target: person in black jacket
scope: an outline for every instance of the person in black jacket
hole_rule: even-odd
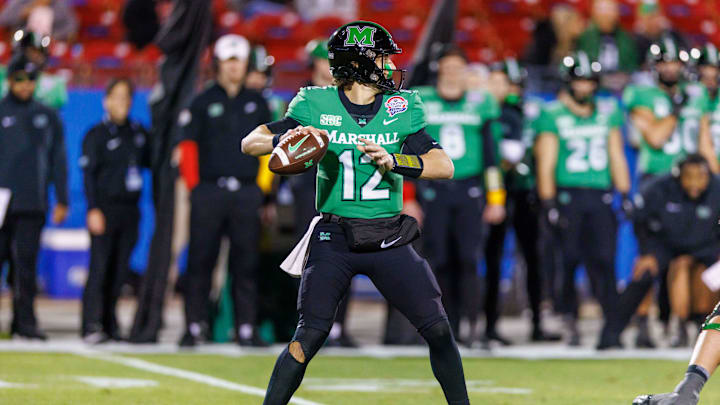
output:
[[[45,340],[47,336],[38,329],[33,306],[36,289],[36,266],[41,234],[48,205],[48,185],[54,184],[56,201],[52,216],[53,223],[62,223],[66,217],[68,209],[66,153],[61,122],[55,111],[32,99],[40,69],[23,54],[15,54],[8,67],[9,94],[0,102],[0,197],[0,224],[0,269],[7,260],[11,265],[13,300],[13,316],[11,334],[26,338]]]
[[[228,271],[231,280],[238,345],[265,346],[255,329],[257,310],[257,289],[260,229],[260,211],[265,197],[256,182],[259,164],[257,158],[242,154],[238,149],[241,139],[257,126],[271,120],[270,109],[260,92],[243,87],[250,49],[249,42],[243,37],[231,34],[219,38],[214,47],[214,61],[217,73],[215,82],[193,98],[189,108],[182,111],[179,116],[182,138],[178,147],[181,152],[180,164],[187,184],[191,189],[190,237],[184,294],[185,304],[186,331],[180,342],[180,346],[189,347],[209,336],[209,298],[212,272],[216,264],[222,237],[227,235],[230,240]],[[189,176],[190,170],[182,169],[189,161],[190,150],[194,150],[197,157],[196,174]]]
[[[705,302],[695,302],[693,313],[709,312],[715,301],[700,279],[703,270],[720,259],[720,235],[717,230],[717,220],[720,216],[720,178],[713,175],[705,158],[698,154],[691,154],[678,161],[672,173],[654,179],[645,185],[635,199],[634,225],[639,244],[640,252],[632,281],[620,297],[618,316],[608,320],[604,328],[599,348],[604,349],[619,345],[619,337],[642,300],[652,286],[655,278],[662,273],[661,269],[669,268],[672,308],[678,318],[677,330],[672,342],[672,346],[687,346],[688,340],[685,324],[691,311],[689,292],[692,284],[696,297]]]
[[[142,126],[128,118],[133,96],[133,84],[127,79],[114,79],[108,84],[103,104],[106,114],[102,121],[87,132],[83,141],[83,150],[80,165],[84,172],[84,187],[88,207],[87,224],[91,237],[91,244],[89,273],[83,296],[82,319],[82,336],[87,343],[97,343],[110,339],[119,340],[120,336],[115,313],[116,303],[129,268],[130,255],[137,240],[140,215],[138,204],[143,183],[141,168],[149,166],[150,152],[148,134]]]

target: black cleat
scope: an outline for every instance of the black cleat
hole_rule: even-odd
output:
[[[185,333],[178,344],[180,348],[189,348],[193,347],[197,345],[197,339],[188,331],[185,332]]]
[[[641,333],[637,335],[635,344],[636,348],[651,349],[655,349],[656,345],[650,336],[646,334],[642,333]]]
[[[240,346],[245,347],[268,347],[271,345],[268,343],[259,336],[253,333],[252,337],[245,339],[238,338],[236,343]]]
[[[356,348],[360,346],[348,335],[343,333],[337,339],[332,339],[328,338],[325,343],[327,347],[335,347],[352,348]]]
[[[19,328],[12,331],[11,334],[13,338],[17,338],[31,340],[45,341],[48,339],[46,334],[37,328],[29,328],[25,329],[23,328]]]
[[[534,328],[531,337],[531,342],[556,342],[562,340],[562,335],[556,333],[548,332],[543,331],[541,328]]]
[[[496,331],[489,331],[483,337],[481,341],[488,344],[493,341],[497,342],[503,346],[511,346],[514,344],[510,340],[502,336]]]

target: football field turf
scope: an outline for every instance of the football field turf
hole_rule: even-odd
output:
[[[0,404],[259,404],[276,357],[271,355],[232,356],[187,353],[165,354],[114,354],[99,352],[55,353],[0,351]],[[630,404],[636,394],[665,391],[672,389],[684,372],[686,362],[666,360],[534,360],[487,358],[465,358],[464,364],[472,404]],[[415,405],[444,403],[442,392],[435,382],[427,359],[418,357],[384,358],[320,356],[314,359],[296,396],[300,405],[408,404]],[[711,380],[704,391],[701,404],[720,403],[720,384]]]

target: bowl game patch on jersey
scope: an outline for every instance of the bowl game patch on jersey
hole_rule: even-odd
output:
[[[407,111],[408,107],[408,101],[404,98],[400,96],[392,96],[386,101],[385,105],[389,116],[392,117],[403,112]]]

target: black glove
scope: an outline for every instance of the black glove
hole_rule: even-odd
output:
[[[622,196],[621,205],[621,209],[626,220],[632,220],[634,212],[634,204],[632,200],[628,195],[628,194],[623,193]]]
[[[687,100],[687,97],[684,90],[678,90],[678,92],[671,96],[672,106],[672,113],[675,117],[679,117],[682,109],[684,107]]]
[[[555,199],[548,199],[544,200],[541,200],[541,209],[542,219],[552,228],[557,228],[560,223],[560,215],[558,207]]]

